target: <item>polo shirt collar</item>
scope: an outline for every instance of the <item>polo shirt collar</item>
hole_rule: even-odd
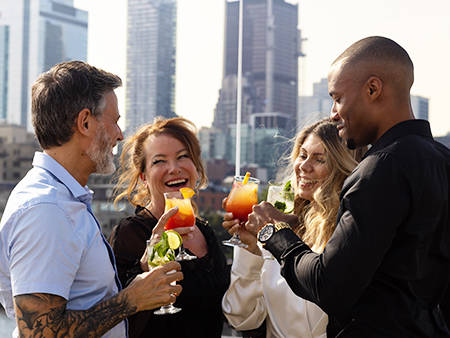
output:
[[[80,200],[84,203],[89,203],[92,199],[93,195],[93,191],[86,186],[81,186],[77,180],[59,163],[53,158],[49,155],[42,152],[35,152],[32,165],[35,167],[39,167],[49,172],[62,183],[67,187],[74,197]]]

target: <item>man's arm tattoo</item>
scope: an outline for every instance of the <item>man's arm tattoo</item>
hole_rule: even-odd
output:
[[[66,310],[66,300],[59,296],[39,293],[41,294],[30,294],[15,296],[14,299],[16,319],[20,337],[99,337],[108,331],[124,319],[132,314],[136,313],[136,307],[130,306],[125,294],[121,293],[86,310],[77,311],[71,310]]]

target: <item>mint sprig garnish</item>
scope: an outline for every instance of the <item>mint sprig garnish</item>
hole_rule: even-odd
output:
[[[286,204],[285,202],[277,201],[274,203],[274,207],[279,210],[283,212],[286,208]]]
[[[167,254],[166,258],[167,257],[169,261],[173,261],[175,260],[175,256],[174,253],[172,249],[169,249],[167,253]]]
[[[289,179],[285,184],[283,190],[286,192],[290,192],[292,187],[291,182]]]
[[[293,211],[291,210],[287,210],[286,211],[287,207],[286,201],[294,201],[295,194],[294,193],[292,185],[290,180],[288,180],[284,185],[282,191],[280,192],[280,196],[282,200],[278,200],[274,202],[274,207],[280,211],[282,212],[289,213]]]
[[[168,238],[167,234],[164,231],[161,236],[161,240],[154,246],[154,251],[156,251],[160,257],[164,257],[169,249]]]

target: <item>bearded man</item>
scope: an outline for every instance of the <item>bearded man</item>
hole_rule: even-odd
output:
[[[118,123],[120,115],[114,90],[121,85],[121,78],[80,61],[72,61],[58,64],[38,78],[32,88],[32,120],[37,138],[44,152],[35,153],[32,168],[11,193],[0,224],[0,300],[10,318],[15,317],[17,325],[13,335],[24,337],[88,336],[127,337],[126,317],[143,310],[149,310],[175,301],[175,296],[181,292],[181,286],[171,286],[170,282],[182,279],[182,273],[178,271],[170,275],[165,274],[170,270],[180,270],[178,262],[171,262],[160,268],[139,275],[127,288],[122,290],[118,278],[113,254],[91,209],[92,192],[86,185],[91,173],[110,174],[114,172],[113,147],[124,138]],[[174,212],[169,211],[159,222],[165,222]]]

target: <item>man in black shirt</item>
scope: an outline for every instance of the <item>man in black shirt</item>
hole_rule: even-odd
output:
[[[410,91],[413,81],[413,65],[406,51],[392,40],[381,37],[370,37],[354,43],[335,60],[328,77],[329,91],[333,100],[332,119],[338,122],[340,136],[346,140],[349,148],[372,145],[362,161],[344,183],[335,231],[322,254],[316,254],[288,228],[270,225],[271,217],[268,213],[263,221],[247,225],[247,230],[258,234],[265,248],[269,250],[282,265],[281,272],[296,295],[317,303],[329,316],[328,337],[450,337],[439,306],[448,285],[450,268],[449,191],[450,150],[433,140],[428,121],[414,119],[410,103]]]

